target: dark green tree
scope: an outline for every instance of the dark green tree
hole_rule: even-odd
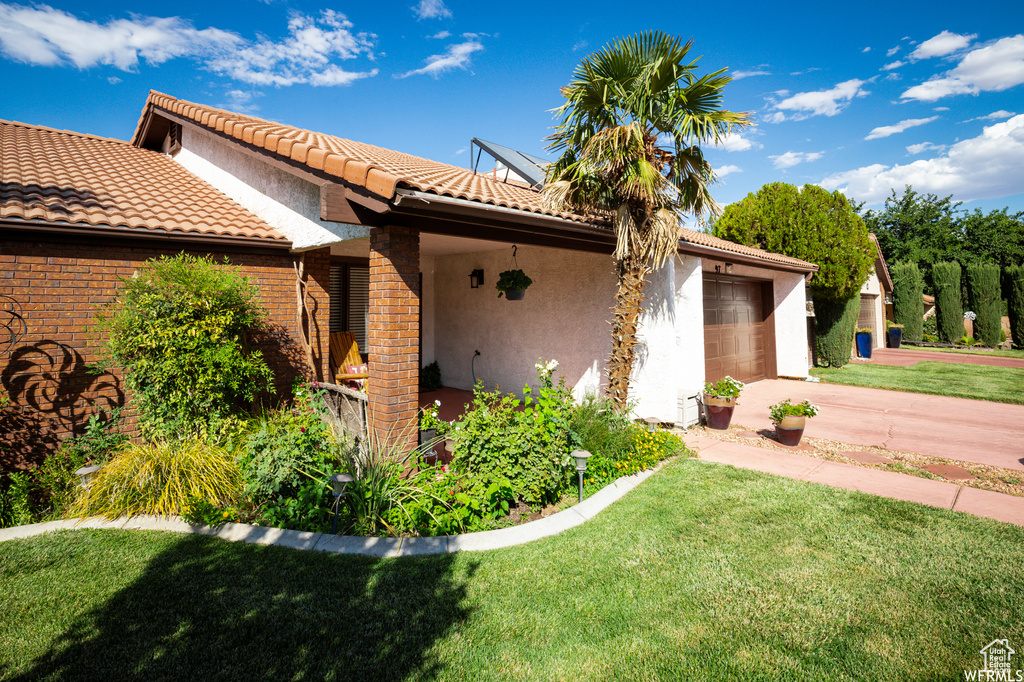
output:
[[[897,196],[895,189],[880,211],[867,211],[864,215],[864,221],[869,231],[875,234],[884,257],[888,263],[911,262],[917,264],[923,275],[927,284],[931,285],[931,267],[934,262],[954,260],[962,261],[963,234],[957,213],[960,202],[952,202],[952,196],[940,198],[932,194],[920,195],[907,185],[902,196]]]
[[[742,200],[726,207],[721,217],[714,222],[713,233],[719,237],[812,262],[820,267],[807,288],[814,302],[817,325],[819,360],[828,365],[840,367],[849,361],[859,303],[859,293],[873,266],[875,250],[864,224],[843,194],[807,184],[801,189],[786,183],[770,183]]]
[[[1024,211],[1011,215],[1004,209],[984,214],[979,208],[965,215],[961,221],[964,238],[963,252],[966,260],[977,262],[993,262],[1004,268],[1024,262]]]
[[[1024,266],[1014,265],[1004,269],[1004,283],[1003,290],[1006,296],[1011,335],[1014,347],[1020,349],[1024,349]]]
[[[923,279],[917,264],[912,262],[895,263],[890,269],[894,288],[893,294],[894,314],[896,323],[904,325],[903,338],[909,341],[918,342],[922,340],[923,317]]]
[[[969,304],[976,316],[974,323],[974,337],[987,346],[994,347],[1000,343],[1001,311],[1000,269],[998,265],[981,263],[967,266]]]
[[[945,343],[953,343],[958,342],[964,333],[961,274],[960,264],[954,261],[935,263],[932,272],[937,321],[937,329],[939,340]]]

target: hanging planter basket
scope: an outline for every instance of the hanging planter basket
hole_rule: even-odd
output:
[[[534,282],[519,268],[516,258],[517,245],[513,245],[513,251],[508,270],[501,272],[495,288],[499,290],[498,298],[503,296],[508,300],[523,300],[525,291]]]

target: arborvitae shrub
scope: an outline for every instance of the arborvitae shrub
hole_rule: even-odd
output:
[[[935,288],[935,297],[938,337],[942,343],[953,343],[959,340],[964,334],[963,313],[961,291],[961,265],[955,261],[934,263],[932,270],[932,277]]]
[[[893,295],[895,322],[903,325],[903,339],[910,341],[918,342],[922,340],[923,310],[923,278],[916,263],[896,263],[891,270],[894,288]]]
[[[976,315],[974,323],[974,337],[987,346],[994,347],[1000,344],[1001,315],[1000,268],[996,264],[972,264],[967,267],[969,304]]]
[[[814,301],[818,358],[819,364],[832,367],[842,367],[850,361],[851,353],[860,306],[860,297],[858,295],[838,301],[818,297]]]
[[[1004,279],[1005,283],[1004,290],[1006,292],[1011,335],[1014,347],[1020,349],[1024,349],[1024,266],[1011,266],[1004,269]]]

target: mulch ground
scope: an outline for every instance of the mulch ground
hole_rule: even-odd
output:
[[[734,424],[727,430],[715,430],[704,426],[692,427],[686,431],[676,430],[681,436],[696,435],[778,451],[797,451],[808,456],[864,467],[896,472],[1024,497],[1024,472],[1016,470],[883,448],[808,437],[803,438],[799,449],[786,446],[776,441],[774,429],[763,429],[756,431]]]

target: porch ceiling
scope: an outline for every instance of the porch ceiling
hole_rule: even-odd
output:
[[[490,240],[478,239],[428,233],[421,233],[420,242],[420,252],[422,256],[441,256],[445,255],[491,251],[509,248],[509,243]],[[359,258],[369,258],[369,238],[348,241],[332,245],[331,250],[332,255]]]

